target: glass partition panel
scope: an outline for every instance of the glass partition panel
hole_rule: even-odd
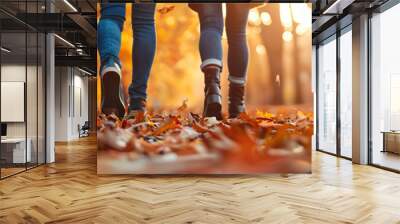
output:
[[[318,91],[319,89],[318,98],[318,149],[324,151],[332,153],[336,153],[336,83],[336,38],[332,37],[330,41],[327,42],[320,45],[318,49]]]
[[[36,32],[28,32],[27,35],[28,50],[27,75],[27,80],[26,84],[27,88],[26,100],[27,106],[27,142],[28,146],[27,149],[31,151],[30,156],[30,160],[27,164],[28,168],[36,166],[38,162],[38,141],[37,137],[38,127],[38,80],[38,51],[37,47],[38,43],[38,37]]]
[[[352,157],[352,34],[351,29],[340,36],[340,42],[340,129],[340,149],[341,155],[350,158]]]
[[[22,171],[26,169],[26,163],[31,161],[31,157],[32,153],[31,149],[27,143],[26,107],[26,82],[27,68],[26,64],[27,58],[26,37],[26,33],[3,33],[1,35],[1,41],[2,49],[6,49],[1,51],[1,109],[2,137],[1,143],[2,171],[2,178]]]
[[[39,34],[36,29],[31,28],[27,26],[27,52],[28,56],[27,65],[27,97],[26,101],[27,105],[27,138],[28,150],[30,146],[31,156],[31,161],[27,165],[28,168],[34,167],[38,165],[38,100],[39,95],[38,92],[39,61]],[[41,4],[37,1],[30,1],[32,2],[27,2],[27,6],[25,11],[30,14],[36,14],[40,12]],[[34,24],[38,23],[38,17],[34,15],[31,19]]]
[[[45,153],[45,98],[45,87],[46,89],[45,80],[45,62],[46,58],[45,45],[45,35],[39,32],[38,39],[38,74],[37,78],[38,98],[37,112],[38,118],[37,116],[38,122],[38,135],[37,137],[38,141],[37,146],[38,144],[38,164],[44,164],[46,156]]]
[[[38,24],[31,20],[40,18],[31,14],[45,13],[45,0],[26,1],[24,0],[0,0],[0,40],[1,52],[0,63],[1,99],[0,112],[1,131],[2,137],[0,147],[0,179],[36,166],[45,163],[45,66],[46,55],[45,48],[46,41],[43,33],[32,25],[29,25],[23,21],[34,22],[31,24]],[[29,13],[32,17],[28,20]]]

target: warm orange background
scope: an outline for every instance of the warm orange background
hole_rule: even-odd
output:
[[[248,80],[246,92],[246,103],[249,108],[266,108],[270,105],[293,105],[307,111],[312,111],[311,72],[311,4],[295,3],[273,3],[252,10],[249,16],[248,35],[248,41],[250,52],[250,59],[248,73]],[[195,112],[200,113],[202,108],[203,92],[203,76],[199,68],[201,62],[198,50],[199,30],[199,24],[197,14],[188,8],[185,3],[167,4],[157,4],[156,20],[157,40],[157,50],[154,63],[150,77],[148,91],[148,107],[156,109],[173,109],[179,106],[183,100],[188,99],[188,105]],[[131,53],[133,37],[131,26],[131,4],[127,4],[126,20],[122,37],[122,45],[120,56],[123,66],[123,81],[126,92],[131,80]],[[227,99],[227,70],[225,66],[222,76],[223,101],[226,109]],[[224,49],[224,64],[227,65],[226,59],[227,49],[225,34],[223,39]],[[100,79],[98,79],[98,102],[100,105]],[[175,6],[171,11],[165,10],[169,6]]]

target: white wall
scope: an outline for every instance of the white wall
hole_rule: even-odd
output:
[[[64,141],[68,140],[68,121],[67,117],[69,116],[68,107],[69,107],[68,102],[69,98],[68,93],[69,84],[68,67],[56,67],[55,70],[55,111],[54,115],[55,119],[55,141]]]
[[[56,127],[55,138],[56,141],[69,141],[79,138],[78,125],[83,125],[85,121],[88,121],[88,78],[81,72],[78,69],[70,67],[56,67],[56,80],[55,87],[56,85],[55,98],[55,123]]]
[[[88,78],[86,77],[81,76],[81,72],[77,76],[75,72],[74,78],[74,90],[73,95],[74,103],[72,125],[72,136],[77,137],[78,137],[79,133],[77,128],[78,124],[82,126],[86,120],[87,122],[88,120]],[[74,71],[76,72],[77,70]]]
[[[2,72],[1,73],[1,81],[11,81],[26,82],[25,78],[26,74],[26,68],[28,73],[29,74],[36,74],[36,67],[31,66],[25,67],[25,65],[11,64],[6,64],[1,67]],[[25,137],[25,122],[7,122],[7,133],[8,137]],[[34,102],[34,105],[27,105],[32,107],[32,106],[36,107],[36,88],[27,88],[27,104]],[[37,114],[27,113],[28,122],[35,121],[36,124]],[[29,85],[33,85],[36,86],[36,80],[29,80]],[[7,108],[1,108],[1,110],[7,110]],[[34,126],[32,125],[28,125],[28,128]],[[36,130],[36,127],[33,128]]]
[[[25,73],[26,75],[25,68],[26,70],[25,65],[20,65],[16,64],[18,65],[2,65],[1,68],[1,80],[4,81],[18,81],[25,82]],[[23,122],[14,122],[10,123],[7,123],[7,137],[25,137],[25,123]],[[1,108],[1,110],[6,110],[6,108]]]

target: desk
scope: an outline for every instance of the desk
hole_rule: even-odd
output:
[[[26,138],[4,138],[6,139],[1,139],[1,159],[3,159],[8,163],[12,163],[16,164],[21,163],[31,162],[32,155],[31,152],[31,145],[32,143],[30,138],[24,139]],[[25,150],[25,146],[26,142],[28,143],[26,149],[26,153]]]
[[[398,131],[384,131],[383,133],[382,131],[383,137],[383,151],[381,152],[390,152],[400,154],[400,132]]]

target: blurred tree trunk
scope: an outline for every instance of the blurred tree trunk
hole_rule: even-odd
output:
[[[270,104],[274,104],[275,105],[283,103],[283,94],[282,87],[276,81],[276,76],[279,75],[280,77],[280,81],[283,82],[284,78],[282,75],[282,34],[284,29],[280,21],[279,4],[267,4],[265,9],[271,16],[272,21],[271,25],[262,30],[262,34],[263,42],[267,50],[268,55],[271,73],[270,79],[271,87],[271,95],[272,95]]]
[[[294,64],[295,72],[294,77],[295,75],[295,84],[294,86],[296,95],[295,98],[295,104],[301,104],[303,100],[303,91],[301,87],[302,86],[301,77],[301,65],[300,60],[301,60],[300,56],[302,52],[300,51],[299,44],[298,42],[301,41],[296,33],[297,32],[293,32],[293,37],[294,35],[293,41],[294,39],[295,52],[295,56],[294,54],[295,59]],[[296,29],[294,26],[294,30]]]

